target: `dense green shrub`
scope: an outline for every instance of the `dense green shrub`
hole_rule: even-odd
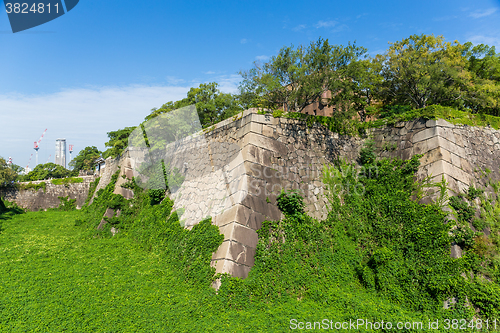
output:
[[[68,197],[58,197],[59,201],[60,199],[60,204],[58,208],[59,210],[64,211],[68,211],[75,210],[76,208],[76,199],[69,199],[69,195]]]
[[[16,183],[16,187],[20,190],[32,190],[36,192],[41,189],[45,192],[46,190],[46,184],[45,182],[41,182],[36,184],[34,184],[31,182],[30,182],[27,184]]]
[[[87,198],[85,202],[85,205],[87,205],[90,201],[92,197],[93,196],[101,178],[99,177],[98,176],[90,185],[89,190]]]
[[[372,139],[366,141],[364,146],[362,148],[361,147],[359,160],[362,165],[366,165],[367,164],[369,165],[374,163],[376,158],[375,149],[374,144],[375,146],[375,143]]]
[[[466,223],[470,222],[475,213],[475,212],[474,208],[469,205],[464,199],[462,196],[454,196],[450,198],[449,202],[450,206],[454,209],[457,214],[458,221],[462,223]]]
[[[65,178],[55,179],[51,180],[51,183],[55,185],[65,185],[79,183],[83,183],[83,178],[75,177],[71,177],[69,178]]]
[[[211,256],[221,243],[223,239],[217,227],[211,224],[211,219],[205,219],[190,230],[184,228],[179,220],[180,212],[172,211],[173,203],[166,195],[165,190],[158,190],[155,197],[151,198],[151,190],[145,191],[132,180],[124,186],[134,191],[134,198],[128,201],[120,195],[112,193],[118,176],[117,172],[108,186],[104,189],[99,190],[93,203],[83,209],[83,216],[75,224],[80,225],[84,224],[90,227],[91,233],[107,237],[111,236],[110,230],[111,226],[121,229],[120,235],[128,235],[133,237],[143,248],[167,255],[171,264],[192,283],[196,282],[208,284],[212,281],[215,270],[210,265]],[[107,208],[121,211],[121,215],[107,219],[107,223],[101,231],[95,230]]]

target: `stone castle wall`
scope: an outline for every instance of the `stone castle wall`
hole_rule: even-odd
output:
[[[46,186],[45,190],[41,189],[36,191],[32,189],[22,190],[18,190],[14,188],[4,189],[0,190],[0,194],[5,200],[16,202],[19,206],[32,211],[36,211],[51,208],[57,208],[60,203],[59,197],[69,197],[69,199],[76,199],[77,208],[81,208],[87,199],[90,185],[94,180],[94,176],[82,176],[83,182],[64,185],[54,185],[50,180],[40,181],[33,181],[32,184],[37,184],[45,182]],[[30,184],[28,183],[20,183],[23,184]]]
[[[213,255],[212,262],[217,272],[245,278],[253,265],[258,237],[256,232],[265,220],[276,220],[282,217],[276,205],[276,198],[283,189],[300,189],[309,214],[320,219],[327,216],[327,204],[321,179],[323,166],[341,158],[356,162],[366,138],[343,136],[331,132],[320,125],[307,126],[303,121],[275,117],[259,114],[253,108],[233,117],[217,124],[204,134],[202,143],[187,143],[174,147],[167,147],[171,161],[186,177],[182,187],[172,195],[175,203],[185,208],[186,227],[193,226],[190,222],[209,212],[213,222],[224,236],[224,242]],[[440,181],[443,176],[448,181],[450,190],[457,192],[463,190],[472,184],[486,185],[486,181],[479,171],[487,168],[491,171],[488,176],[494,180],[500,180],[500,132],[492,129],[453,125],[443,120],[415,120],[369,131],[369,136],[373,137],[379,156],[408,158],[416,154],[422,154],[419,178],[430,177],[432,181]],[[131,179],[134,165],[138,160],[133,151],[127,150],[120,159],[109,162],[98,188],[106,186],[112,174],[121,166],[120,173]],[[115,193],[131,196],[117,184]],[[189,171],[199,170],[194,174]]]

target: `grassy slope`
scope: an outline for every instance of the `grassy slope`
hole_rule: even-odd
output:
[[[102,239],[84,239],[79,229],[73,226],[75,216],[80,212],[38,212],[21,215],[4,222],[4,231],[0,237],[0,332],[39,331],[59,332],[64,330],[85,332],[94,331],[105,332],[132,331],[163,331],[175,326],[182,332],[182,325],[190,323],[187,319],[199,316],[199,303],[203,297],[209,297],[214,293],[208,288],[193,291],[188,285],[178,288],[182,283],[159,256],[141,250],[126,238]]]
[[[233,332],[246,330],[255,331],[288,331],[290,319],[308,320],[361,318],[365,315],[403,320],[414,316],[360,288],[328,285],[329,295],[321,295],[322,302],[285,297],[267,302],[257,299],[253,301],[243,300],[244,306],[233,308],[226,305],[235,302],[219,296],[208,286],[194,286],[170,268],[167,258],[141,249],[129,238],[125,236],[108,239],[86,238],[85,230],[74,226],[74,221],[81,212],[66,212],[50,211],[29,213],[15,216],[3,222],[3,232],[0,237],[0,332],[62,332],[151,332],[224,331]]]

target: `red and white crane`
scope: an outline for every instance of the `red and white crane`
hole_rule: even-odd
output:
[[[45,134],[47,130],[46,128],[45,130],[38,141],[36,142],[35,140],[34,145],[34,149],[36,152],[36,165],[34,166],[38,165],[38,155],[39,145],[43,138],[43,137]]]
[[[69,162],[67,163],[71,162],[73,149],[74,147],[74,145],[69,145],[69,153],[70,157],[69,158]]]
[[[25,169],[25,173],[26,175],[29,171],[29,167],[33,154],[31,154],[29,160],[29,161]]]
[[[51,155],[50,154],[46,162],[47,163],[49,163]]]

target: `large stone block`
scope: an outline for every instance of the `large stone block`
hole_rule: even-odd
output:
[[[250,132],[258,134],[262,134],[262,124],[254,122],[249,122],[246,124],[237,131],[237,135],[238,137],[242,137]]]
[[[450,163],[443,160],[440,160],[429,164],[428,169],[428,175],[432,177],[438,176],[443,174],[451,176],[455,179],[460,181],[465,184],[470,184],[470,175],[466,173]]]
[[[251,267],[241,264],[239,264],[233,261],[224,259],[219,259],[221,260],[216,260],[212,261],[212,266],[216,268],[216,273],[226,273],[231,275],[235,277],[238,277],[243,279],[247,277]]]
[[[413,134],[412,138],[412,142],[415,143],[425,140],[427,140],[438,135],[438,133],[435,127],[431,127],[433,128],[427,128],[422,130],[418,132]]]
[[[244,245],[255,248],[257,246],[258,238],[256,231],[246,226],[236,222],[232,222],[220,228],[220,232],[225,236],[225,240],[230,240],[235,241]]]
[[[461,156],[466,156],[466,154],[464,148],[459,146],[444,138],[442,137],[436,136],[426,140],[427,148],[429,150],[439,147],[443,148],[456,155]]]
[[[253,113],[252,115],[251,113],[251,121],[254,122],[269,125],[277,125],[279,122],[278,118],[275,118],[270,114],[265,115]]]
[[[243,139],[243,147],[250,144],[255,146],[285,155],[286,155],[288,151],[285,144],[271,138],[265,137],[267,136],[260,135],[250,132]]]
[[[212,260],[228,260],[233,261],[239,264],[251,267],[254,263],[255,252],[256,252],[255,248],[249,247],[237,242],[230,240],[225,240],[218,249],[212,256]]]

